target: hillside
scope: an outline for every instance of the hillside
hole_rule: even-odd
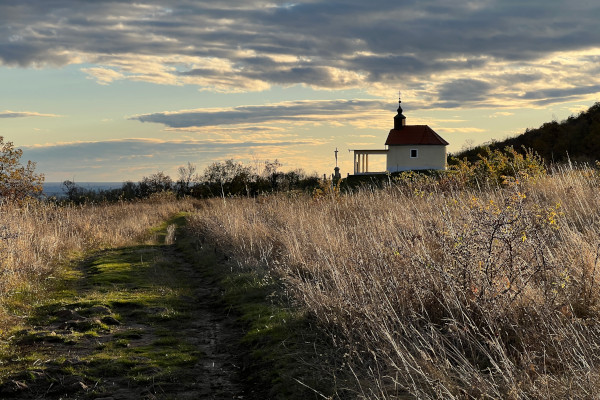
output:
[[[546,162],[563,162],[568,160],[582,162],[591,162],[600,159],[600,102],[597,102],[585,112],[581,112],[578,116],[572,116],[561,122],[554,121],[546,123],[536,129],[528,129],[521,135],[501,141],[489,144],[490,149],[503,149],[508,145],[519,151],[522,147],[534,149]],[[452,156],[461,159],[466,157],[469,161],[475,161],[483,146],[479,146],[474,148],[457,153]]]

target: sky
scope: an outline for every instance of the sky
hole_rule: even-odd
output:
[[[258,167],[266,160],[279,160],[284,171],[300,168],[309,173],[331,174],[335,165],[334,151],[337,147],[342,175],[352,171],[352,149],[382,149],[397,110],[399,90],[407,124],[427,124],[450,143],[448,152],[520,134],[551,120],[560,121],[583,110],[600,100],[600,2],[593,0],[390,0],[218,1],[0,0],[0,135],[24,151],[23,160],[33,160],[47,181],[106,182],[137,180],[162,170],[176,180],[178,167],[191,162],[201,171],[209,164],[231,159]]]

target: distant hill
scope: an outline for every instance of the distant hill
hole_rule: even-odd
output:
[[[581,112],[578,116],[571,116],[560,123],[555,121],[545,123],[537,129],[527,129],[522,135],[497,142],[493,142],[488,145],[491,149],[503,149],[507,146],[512,146],[516,151],[521,151],[523,146],[532,149],[542,157],[548,163],[555,162],[560,163],[568,160],[580,162],[592,162],[600,159],[600,102],[597,102],[585,112]],[[476,161],[483,145],[451,155],[460,159],[466,158],[471,161]]]

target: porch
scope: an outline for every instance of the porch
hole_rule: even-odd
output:
[[[385,171],[369,171],[369,155],[387,155],[388,149],[382,149],[380,150],[349,150],[354,152],[353,160],[354,170],[354,175],[378,174],[385,173]]]

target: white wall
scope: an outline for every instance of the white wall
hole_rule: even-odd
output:
[[[446,168],[446,146],[438,145],[397,146],[391,145],[388,147],[387,162],[387,172],[394,172],[408,170],[416,170],[429,169],[442,170]],[[412,149],[417,149],[417,158],[411,158],[410,156]]]

